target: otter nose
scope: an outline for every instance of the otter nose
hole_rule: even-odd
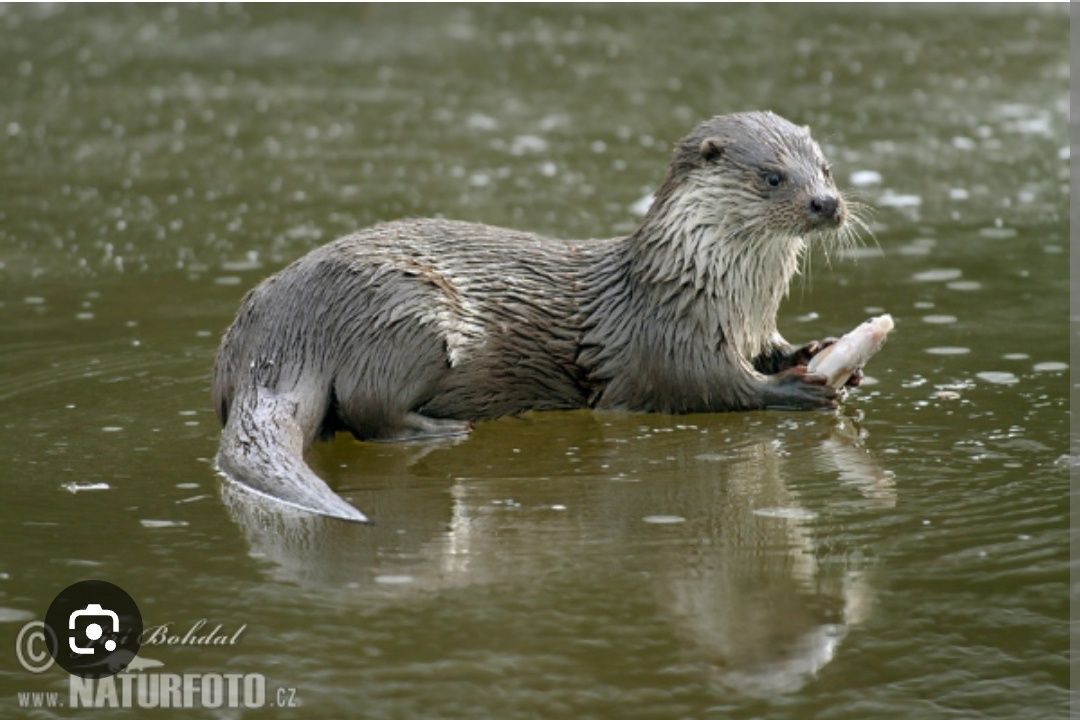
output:
[[[825,220],[836,221],[838,206],[838,200],[835,196],[827,195],[811,198],[809,205],[809,210],[812,217],[816,220]]]

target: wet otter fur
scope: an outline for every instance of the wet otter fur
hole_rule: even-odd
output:
[[[533,410],[581,408],[676,413],[759,409],[835,407],[840,397],[819,376],[806,373],[805,364],[823,343],[794,347],[777,332],[775,316],[812,234],[834,243],[854,240],[853,224],[821,151],[806,129],[766,111],[713,117],[677,144],[667,175],[642,223],[630,236],[603,240],[565,241],[484,225],[443,220],[405,220],[377,225],[317,248],[250,291],[221,343],[214,370],[213,401],[224,428],[216,464],[224,475],[290,505],[326,515],[365,522],[366,516],[338,496],[304,463],[303,452],[315,440],[345,429],[361,440],[408,440],[466,433],[475,421]]]

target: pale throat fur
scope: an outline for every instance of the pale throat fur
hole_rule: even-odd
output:
[[[635,281],[651,288],[659,317],[692,330],[697,339],[718,350],[722,344],[748,364],[777,339],[776,317],[781,301],[786,297],[806,246],[801,236],[782,232],[739,215],[730,197],[714,185],[685,178],[679,188],[667,197],[658,197],[638,232],[626,240],[635,258],[629,272]]]

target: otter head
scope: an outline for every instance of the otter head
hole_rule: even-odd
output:
[[[833,180],[828,162],[807,128],[798,126],[771,112],[750,112],[715,117],[702,123],[677,145],[667,179],[657,195],[657,200],[678,200],[683,209],[692,208],[697,223],[723,225],[725,235],[765,235],[797,239],[816,232],[839,236],[848,218],[847,206]]]

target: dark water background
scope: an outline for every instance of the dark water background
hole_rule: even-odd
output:
[[[101,576],[134,595],[147,623],[183,628],[200,618],[246,630],[236,648],[144,647],[171,672],[258,672],[297,691],[307,717],[1061,718],[1067,689],[1067,400],[1068,20],[1065,6],[496,7],[0,6],[0,451],[0,640],[7,656],[19,627],[72,581]],[[483,424],[464,442],[439,446],[371,446],[342,437],[314,452],[312,465],[380,523],[367,530],[271,515],[241,497],[223,496],[209,464],[218,435],[206,388],[216,342],[246,288],[320,242],[382,219],[437,215],[512,226],[568,238],[625,234],[663,173],[670,145],[700,119],[716,113],[768,107],[813,127],[841,182],[875,207],[875,244],[828,267],[819,254],[781,311],[780,328],[796,342],[842,332],[882,308],[898,319],[895,334],[867,371],[873,378],[838,415],[762,413],[676,417],[578,413],[540,414]],[[0,662],[0,715],[14,717],[16,690],[67,689],[59,668],[39,677]]]

